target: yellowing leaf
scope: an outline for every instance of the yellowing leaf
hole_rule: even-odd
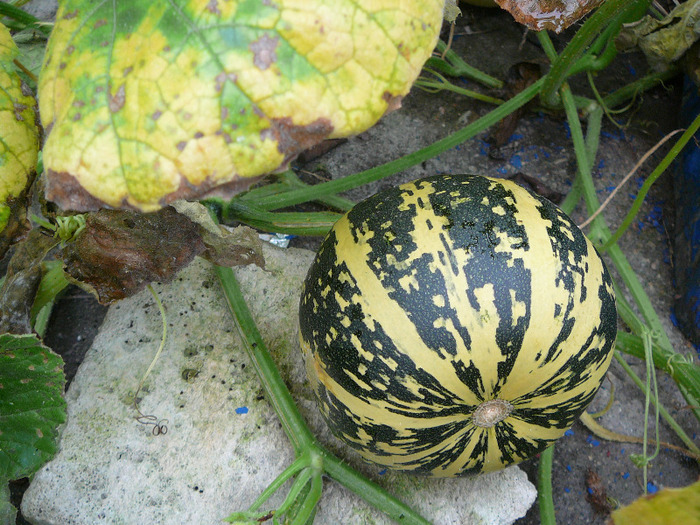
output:
[[[20,78],[17,74],[12,60],[18,59],[19,52],[7,28],[0,23],[0,259],[4,254],[7,248],[26,228],[26,210],[23,192],[32,182],[37,161],[39,142],[39,131],[36,123],[35,100],[27,88],[23,86]]]
[[[227,196],[239,191],[260,175],[284,168],[297,154],[324,139],[348,136],[370,127],[406,93],[433,49],[441,26],[443,0],[171,0],[100,2],[68,0],[61,3],[39,84],[40,112],[47,134],[43,157],[48,177],[47,197],[66,209],[88,210],[105,206],[155,210],[176,199],[197,199],[214,191]]]
[[[642,497],[627,506],[613,512],[611,518],[615,525],[696,525],[700,524],[700,481],[687,487],[677,489],[667,488],[663,489],[656,494]]]

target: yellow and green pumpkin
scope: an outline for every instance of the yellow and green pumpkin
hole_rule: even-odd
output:
[[[337,222],[324,241],[306,277],[300,303],[300,339],[308,373],[321,413],[334,434],[367,460],[392,469],[445,477],[492,471],[536,455],[564,434],[593,399],[610,364],[616,332],[616,305],[610,276],[598,252],[572,221],[552,203],[508,181],[472,175],[436,175],[383,191],[359,203]]]

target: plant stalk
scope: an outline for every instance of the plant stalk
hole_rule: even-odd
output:
[[[454,147],[474,137],[517,109],[525,105],[537,95],[545,79],[542,78],[495,109],[464,128],[422,149],[382,165],[338,179],[264,198],[256,203],[262,209],[277,209],[319,199],[321,196],[340,193],[386,177],[407,169]]]
[[[348,465],[327,451],[317,442],[300,413],[271,356],[268,351],[251,315],[232,269],[215,265],[216,272],[220,280],[231,311],[242,340],[259,376],[266,394],[281,422],[285,432],[294,446],[296,456],[318,453],[322,458],[323,469],[326,473],[396,521],[411,525],[430,525],[430,523],[402,502],[392,496],[381,487],[367,479]],[[318,490],[317,483],[313,490]]]
[[[555,525],[556,521],[553,501],[552,480],[552,469],[554,450],[554,445],[551,445],[540,454],[538,473],[538,500],[540,515],[540,521],[542,525]]]

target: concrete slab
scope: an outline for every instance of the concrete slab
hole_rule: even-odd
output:
[[[167,420],[168,433],[158,436],[134,420],[133,395],[159,344],[161,321],[152,296],[147,291],[112,306],[67,395],[69,419],[63,431],[58,456],[38,472],[23,499],[22,513],[34,525],[73,525],[154,523],[163,524],[215,524],[235,510],[245,510],[257,496],[293,459],[293,450],[268,402],[264,399],[258,378],[241,345],[216,278],[209,263],[198,260],[168,285],[155,287],[166,308],[169,334],[163,353],[142,391],[141,411]],[[316,408],[307,384],[297,340],[297,307],[301,283],[314,254],[309,250],[266,248],[267,270],[249,266],[236,271],[260,330],[303,413],[322,442],[361,471],[396,494],[436,524],[507,524],[524,515],[535,500],[536,490],[518,466],[472,479],[436,480],[389,473],[381,475],[379,469],[364,463],[330,435]],[[335,482],[327,481],[315,523],[383,524],[392,522]]]

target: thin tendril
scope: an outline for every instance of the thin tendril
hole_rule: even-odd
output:
[[[611,193],[598,209],[585,221],[579,225],[579,228],[583,228],[593,221],[611,201],[618,191],[637,171],[646,160],[667,141],[672,137],[678,133],[684,131],[683,129],[677,129],[666,135],[649,150],[641,158],[627,175],[623,179],[620,183]]]
[[[138,405],[138,395],[145,381],[151,372],[161,353],[164,347],[167,335],[167,323],[165,310],[160,299],[150,284],[146,286],[154,298],[160,313],[163,327],[160,345],[156,353],[147,370],[141,379],[134,395],[133,406],[139,415],[135,418],[140,424],[147,425],[153,425],[152,434],[155,436],[167,434],[168,428],[166,423],[170,422],[166,419],[160,419],[154,415],[144,415],[141,411]]]

